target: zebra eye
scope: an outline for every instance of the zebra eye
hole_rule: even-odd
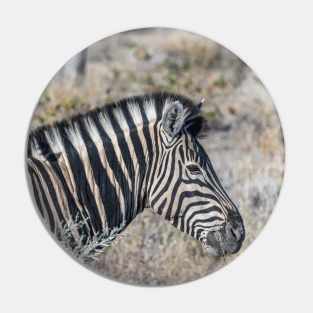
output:
[[[187,165],[186,167],[190,173],[195,175],[200,174],[201,174],[201,170],[198,166],[194,164],[189,164],[191,165]]]

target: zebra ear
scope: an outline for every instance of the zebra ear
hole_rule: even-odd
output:
[[[162,125],[167,134],[171,136],[171,137],[175,137],[181,130],[184,124],[185,119],[183,106],[179,101],[175,101],[172,105],[167,108],[163,114],[162,123]]]

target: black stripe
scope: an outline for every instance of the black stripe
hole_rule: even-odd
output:
[[[174,187],[172,191],[170,205],[169,203],[168,209],[166,213],[165,217],[168,221],[171,217],[173,204],[176,198],[177,192],[178,190],[181,185],[182,170],[182,166],[179,161],[178,163],[177,161],[178,165],[178,171],[179,169],[178,179],[175,183]],[[179,207],[178,207],[177,210],[181,208]],[[174,165],[175,167],[175,164]]]
[[[37,182],[40,190],[40,195],[43,201],[44,209],[45,207],[45,212],[47,213],[49,226],[50,231],[54,233],[55,229],[55,223],[51,209],[48,201],[45,194],[44,188],[41,183],[41,181],[39,178]]]
[[[143,122],[143,133],[145,140],[147,149],[147,153],[149,161],[149,162],[147,165],[146,173],[145,175],[147,179],[149,179],[152,168],[152,161],[153,157],[156,157],[153,154],[153,145],[150,131],[149,126],[149,121],[142,105],[140,105],[140,110]],[[147,193],[147,190],[144,191]],[[146,180],[146,184],[147,186],[147,182]]]
[[[154,195],[154,194],[160,186],[160,185],[163,181],[168,170],[168,162],[170,155],[169,151],[168,153],[164,154],[163,155],[161,161],[158,166],[159,168],[159,170],[157,174],[155,179],[156,179],[158,183],[155,186],[152,191],[152,195]],[[161,176],[159,175],[162,174]]]
[[[157,213],[161,215],[167,200],[165,197],[158,208],[156,208]]]
[[[134,149],[138,163],[139,173],[136,178],[136,182],[138,190],[137,201],[137,205],[138,207],[141,200],[141,195],[144,178],[144,177],[146,173],[146,158],[142,144],[139,137],[138,130],[137,126],[136,126],[130,113],[129,110],[128,106],[122,106],[121,108],[126,120],[130,130],[130,136]],[[134,218],[136,214],[133,214],[132,218]],[[135,208],[137,211],[137,207]],[[138,212],[133,212],[136,213]]]
[[[116,179],[121,189],[125,202],[125,209],[134,207],[134,201],[133,196],[130,190],[130,187],[122,169],[120,162],[116,153],[111,139],[105,131],[101,125],[99,119],[99,115],[94,114],[91,116],[99,133],[105,153],[108,164],[112,171],[114,175],[114,179]]]
[[[88,218],[88,214],[83,206],[83,212],[80,211],[76,204],[74,199],[68,186],[65,178],[62,173],[62,171],[57,161],[53,161],[55,162],[50,162],[50,166],[51,165],[55,174],[59,179],[62,185],[63,190],[65,193],[68,202],[69,212],[71,216],[74,221],[78,219],[80,220]],[[44,132],[42,130],[41,132],[37,131],[36,134],[36,139],[39,145],[40,150],[44,149],[49,156],[54,154],[51,148],[46,139]],[[83,224],[78,230],[80,235],[87,239],[88,237],[93,235],[93,231],[89,220],[87,220],[87,225]]]
[[[61,208],[60,208],[58,200],[56,196],[56,192],[57,192],[54,188],[53,184],[49,176],[49,175],[44,167],[41,163],[41,162],[35,159],[32,160],[35,165],[43,178],[47,187],[54,206],[56,210],[57,215],[61,223],[61,225],[64,225],[66,222],[66,220],[64,216]]]
[[[211,196],[212,195],[205,194],[199,191],[195,190],[191,192],[189,191],[185,191],[180,194],[178,204],[178,208],[181,208],[183,201],[186,198],[191,198],[195,197],[196,200],[197,198],[197,203],[201,201],[206,201],[210,200]],[[187,212],[187,210],[185,210],[182,215],[182,218],[183,220]],[[221,210],[216,207],[215,210],[221,213]],[[201,198],[203,199],[199,201],[199,198]]]
[[[158,133],[157,128],[157,124],[156,122],[153,128],[155,142],[154,143],[155,152],[154,153],[154,164],[151,175],[149,176],[148,177],[148,184],[149,184],[147,192],[150,198],[150,194],[153,183],[156,178],[155,176],[157,168],[158,168],[159,164],[159,158],[160,154],[159,147],[160,146],[159,141]],[[151,207],[151,202],[150,205]]]
[[[133,161],[129,150],[128,145],[124,136],[123,130],[121,128],[118,122],[115,118],[113,114],[113,107],[108,107],[107,110],[108,117],[109,117],[118,142],[118,145],[121,152],[121,155],[124,161],[126,168],[128,171],[132,186],[134,187],[135,185],[135,173]],[[126,216],[126,220],[127,222],[132,220],[133,216],[133,212],[136,206],[135,201],[133,198],[133,194],[131,200],[132,204],[128,209],[127,207]]]
[[[193,233],[194,230],[193,224],[196,222],[192,223],[190,222],[193,217],[200,214],[207,213],[207,214],[213,211],[219,212],[220,211],[216,209],[218,208],[214,206],[206,209],[201,209],[193,212],[189,217],[186,222],[187,226],[186,232],[189,233],[191,227]],[[211,217],[214,219],[211,221],[215,220],[219,220],[219,221],[223,220],[219,217],[217,216],[215,217]],[[192,233],[191,233],[192,236],[194,234]]]
[[[186,164],[185,159],[185,155],[184,150],[182,144],[179,148],[179,151],[178,149],[180,156],[180,158],[183,164]]]
[[[63,143],[70,165],[76,185],[78,198],[81,205],[86,210],[92,226],[96,232],[100,232],[102,229],[101,221],[96,203],[92,192],[89,185],[85,172],[84,167],[79,154],[74,147],[68,137],[66,133],[64,128],[59,128],[60,133],[62,137]]]
[[[206,223],[215,221],[219,221],[223,222],[225,220],[220,217],[219,217],[215,216],[217,217],[213,217],[202,219],[197,219],[192,225],[192,227],[201,226],[206,226],[201,223]],[[213,226],[212,226],[210,227],[215,227]]]
[[[35,179],[38,181],[38,178],[35,178],[37,176],[36,172],[33,170],[31,166],[28,166],[28,170],[31,181],[31,185],[33,190],[33,193],[37,207],[43,219],[45,217],[43,209],[38,194],[39,190],[38,192],[35,182]]]
[[[116,189],[111,183],[108,175],[106,169],[102,165],[98,152],[97,148],[86,129],[85,125],[80,119],[79,124],[80,128],[80,132],[86,147],[90,163],[92,168],[93,174],[94,179],[99,189],[100,195],[105,208],[106,213],[107,221],[109,228],[114,228],[112,227],[122,224],[123,218],[118,197],[116,193]],[[100,216],[99,209],[96,205],[96,212],[95,219],[99,219],[100,224]]]
[[[186,214],[192,207],[197,206],[201,206],[206,205],[210,203],[209,201],[199,201],[197,202],[196,202],[188,204],[186,208],[182,214],[180,210],[177,210],[174,217],[174,223],[173,225],[177,227],[178,225],[179,219],[179,217],[181,221],[181,225],[180,229],[183,233],[185,229],[184,221],[185,223],[185,216]]]
[[[200,228],[204,228],[200,230],[202,231],[204,229],[210,229],[217,226],[221,226],[222,228],[222,225],[220,224],[213,225],[209,227],[206,225],[201,223],[210,223],[214,221],[223,221],[223,219],[219,217],[210,217],[212,218],[202,219],[197,220],[193,223],[192,224],[192,230],[190,235],[193,237],[194,237],[194,232],[196,227]],[[198,236],[198,232],[197,231],[197,236]],[[198,238],[200,237],[196,237]]]
[[[177,146],[176,146],[172,149],[171,153],[171,157],[172,157],[171,161],[171,165],[169,177],[165,185],[159,192],[157,196],[152,200],[151,205],[153,206],[160,198],[168,189],[171,183],[172,178],[173,178],[175,167],[175,159]],[[161,183],[161,179],[159,182]],[[168,171],[168,168],[167,169]]]
[[[125,117],[125,118],[130,130],[130,134],[131,140],[133,144],[138,163],[139,163],[139,168],[141,171],[145,171],[146,167],[146,162],[145,160],[143,148],[138,134],[138,130],[129,111],[128,106],[122,106],[122,111]]]

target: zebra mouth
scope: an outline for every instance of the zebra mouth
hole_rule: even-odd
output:
[[[239,227],[239,228],[235,230],[233,224],[227,223],[222,229],[211,231],[206,230],[201,233],[200,240],[204,248],[208,253],[209,255],[221,257],[237,253],[240,249],[242,245],[244,238],[244,231],[243,227]]]
[[[222,249],[220,243],[221,242],[220,233],[219,231],[207,232],[209,231],[204,231],[201,233],[200,240],[201,242],[203,247],[207,252],[210,256],[215,256],[217,257],[225,255],[225,254]]]

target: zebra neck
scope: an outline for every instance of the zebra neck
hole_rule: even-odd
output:
[[[89,238],[116,230],[119,234],[147,205],[147,188],[148,182],[155,177],[150,174],[155,171],[159,141],[156,125],[161,116],[153,104],[142,107],[134,103],[115,107],[110,106],[98,111],[75,117],[73,119],[37,129],[30,134],[28,150],[28,157],[38,171],[31,170],[31,175],[35,176],[34,191],[43,195],[38,200],[38,207],[43,209],[42,215],[44,219],[49,220],[49,226],[52,232],[56,233],[56,229],[67,224],[76,224],[75,221],[82,225],[84,236]]]
[[[114,147],[116,159],[113,163],[111,159],[111,166],[112,184],[116,186],[118,198],[114,201],[107,204],[111,207],[106,211],[109,213],[107,217],[109,229],[120,227],[121,224],[127,227],[132,220],[147,207],[147,181],[148,181],[155,150],[155,142],[153,134],[154,130],[154,123],[139,125],[128,132],[120,133],[112,143]],[[112,158],[112,152],[107,156]]]

